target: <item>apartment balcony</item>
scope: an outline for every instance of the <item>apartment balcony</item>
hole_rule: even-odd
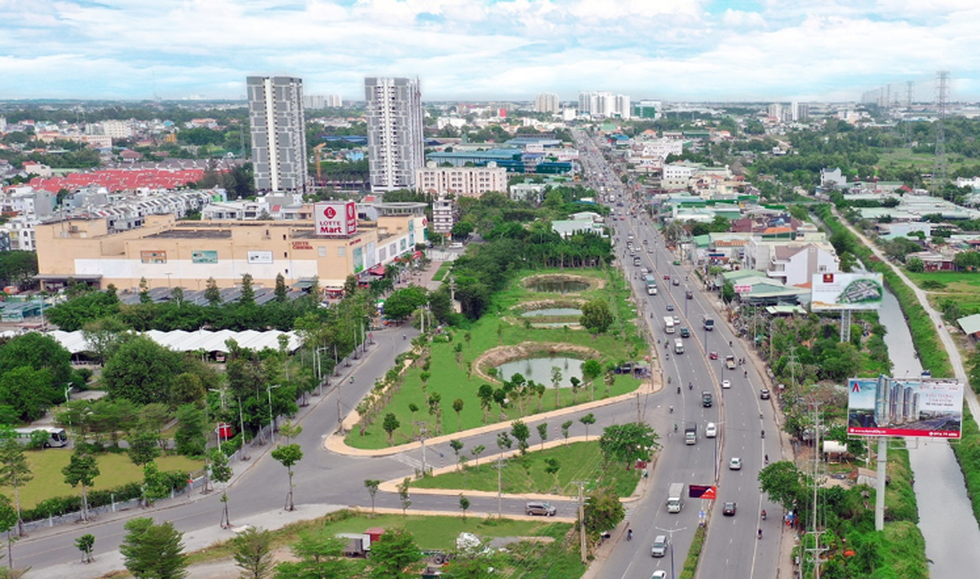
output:
[[[773,260],[770,264],[766,272],[768,277],[781,279],[784,283],[790,274],[785,270],[789,262],[784,260]]]

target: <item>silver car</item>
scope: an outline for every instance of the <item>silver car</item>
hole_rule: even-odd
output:
[[[651,553],[652,557],[663,557],[667,554],[668,538],[664,535],[657,535],[654,541],[651,549]]]

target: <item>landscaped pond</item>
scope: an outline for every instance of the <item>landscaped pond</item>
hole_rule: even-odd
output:
[[[546,308],[531,310],[521,313],[522,317],[556,317],[558,316],[581,317],[582,313],[580,309],[576,308],[555,307],[553,308]]]
[[[500,379],[509,380],[515,373],[519,373],[526,379],[551,387],[552,383],[552,367],[558,367],[561,373],[560,387],[571,387],[570,378],[575,377],[582,381],[582,370],[583,360],[565,356],[541,356],[521,359],[508,362],[497,366],[497,375]]]
[[[586,281],[567,279],[562,279],[547,277],[543,277],[530,282],[527,286],[530,290],[537,292],[559,293],[561,294],[582,292],[589,289],[590,284]]]

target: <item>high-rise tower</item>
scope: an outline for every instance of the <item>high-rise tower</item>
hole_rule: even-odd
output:
[[[423,112],[418,79],[400,78],[371,78],[365,78],[365,96],[367,103],[367,128],[371,189],[377,191],[387,191],[406,188],[415,189],[416,171],[424,165],[423,148]]]
[[[283,192],[305,192],[307,180],[307,160],[303,100],[302,79],[291,77],[275,77],[251,76],[247,79],[247,90],[252,148],[251,155],[256,189],[260,191]]]

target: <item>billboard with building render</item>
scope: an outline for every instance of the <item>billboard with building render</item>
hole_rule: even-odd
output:
[[[927,378],[899,379],[882,376],[878,378],[853,378],[848,380],[848,436],[883,436],[957,439],[961,437],[964,385],[956,380]]]
[[[874,273],[817,273],[812,276],[811,303],[811,311],[840,310],[874,310],[880,308],[884,294],[883,275]]]

